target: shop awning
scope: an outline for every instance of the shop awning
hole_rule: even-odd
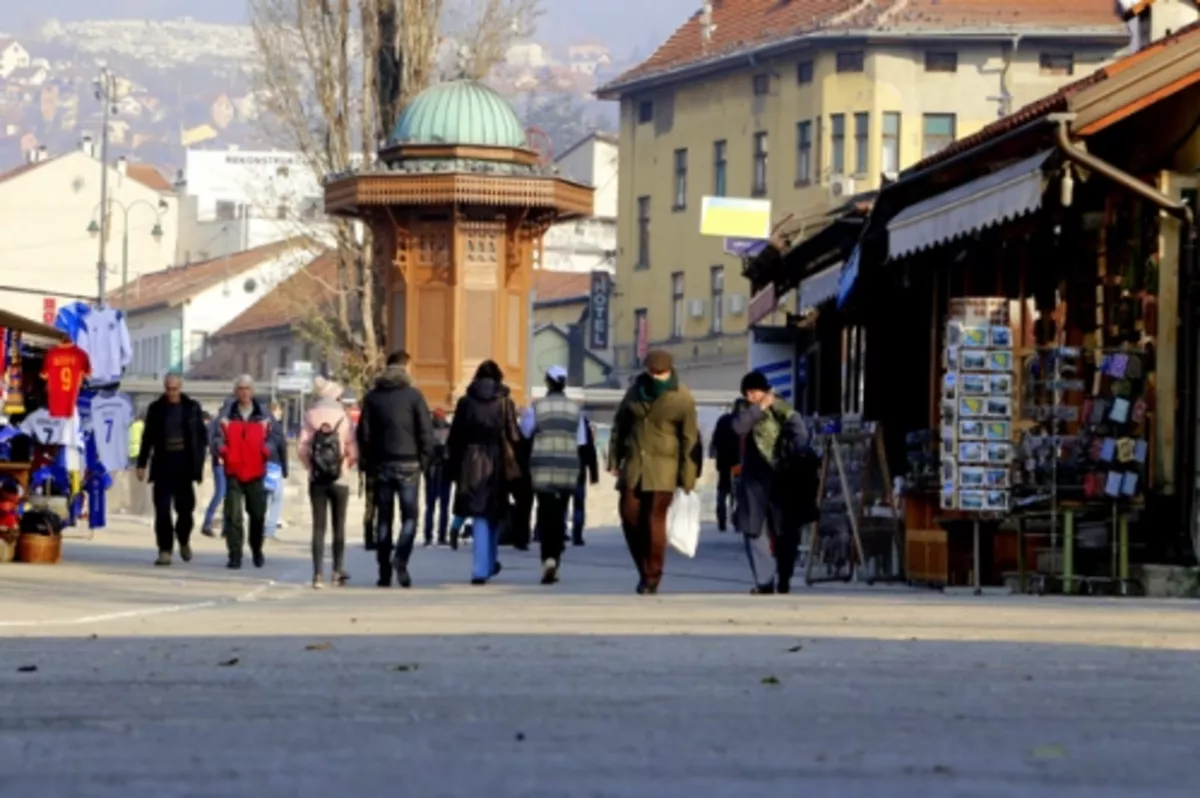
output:
[[[11,312],[0,309],[0,328],[18,331],[24,334],[56,342],[66,340],[68,335],[52,326],[35,321]]]
[[[1042,168],[1052,151],[1045,151],[986,176],[962,185],[906,208],[889,222],[889,258],[896,259],[1008,220],[1016,219],[1040,208],[1045,187],[1045,178]]]
[[[822,270],[802,280],[798,291],[797,312],[802,314],[815,308],[822,303],[835,298],[838,294],[842,268],[842,264],[838,263]]]

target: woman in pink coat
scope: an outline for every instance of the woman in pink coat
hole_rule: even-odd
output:
[[[332,518],[333,540],[333,558],[332,581],[336,586],[343,586],[349,578],[344,569],[345,524],[350,492],[349,474],[358,460],[352,423],[340,401],[343,391],[340,385],[318,376],[314,382],[315,403],[306,411],[299,441],[299,456],[309,475],[309,493],[313,521],[312,534],[313,588],[323,587],[323,563],[327,518]]]

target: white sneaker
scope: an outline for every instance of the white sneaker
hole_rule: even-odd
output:
[[[547,585],[555,584],[558,580],[558,562],[552,558],[547,558],[542,565],[543,569],[542,584]]]

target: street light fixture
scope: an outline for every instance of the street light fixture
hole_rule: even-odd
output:
[[[127,285],[129,257],[129,216],[131,211],[139,206],[145,206],[155,213],[155,223],[150,231],[150,235],[156,243],[160,244],[165,235],[161,222],[163,211],[170,208],[165,199],[159,199],[157,206],[146,200],[139,200],[126,204],[114,199],[108,198],[106,207],[104,202],[97,206],[94,212],[99,212],[101,221],[94,219],[89,223],[87,230],[91,236],[106,238],[107,231],[111,226],[108,214],[113,207],[120,211],[123,219],[122,232],[122,271],[120,307],[124,311],[127,307]],[[104,242],[102,240],[100,262],[106,270]]]

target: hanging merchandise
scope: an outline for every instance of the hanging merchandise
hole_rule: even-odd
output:
[[[5,336],[4,357],[3,366],[5,372],[6,394],[4,401],[4,414],[9,416],[25,414],[24,384],[21,357],[21,333],[11,330],[5,330]]]
[[[8,358],[7,354],[8,350],[8,330],[4,328],[0,328],[0,364],[4,364],[0,371],[0,408],[1,410],[7,399],[8,391],[8,374],[7,370]]]
[[[52,418],[70,418],[75,412],[75,407],[84,378],[90,373],[89,358],[83,349],[73,344],[61,344],[52,348],[46,353],[43,363],[42,379],[46,382],[48,412]]]
[[[91,383],[95,385],[107,385],[119,383],[123,370],[132,362],[132,349],[124,314],[116,309],[105,306],[93,310],[82,318],[81,325],[76,342],[87,354],[91,362]]]
[[[75,302],[59,309],[55,317],[54,326],[65,333],[73,343],[78,343],[79,336],[83,328],[83,321],[91,312],[91,307],[83,302]]]
[[[123,393],[101,393],[92,398],[90,408],[90,427],[95,440],[99,461],[109,473],[125,470],[128,466],[129,458],[129,432],[135,416],[134,405],[130,397]]]

